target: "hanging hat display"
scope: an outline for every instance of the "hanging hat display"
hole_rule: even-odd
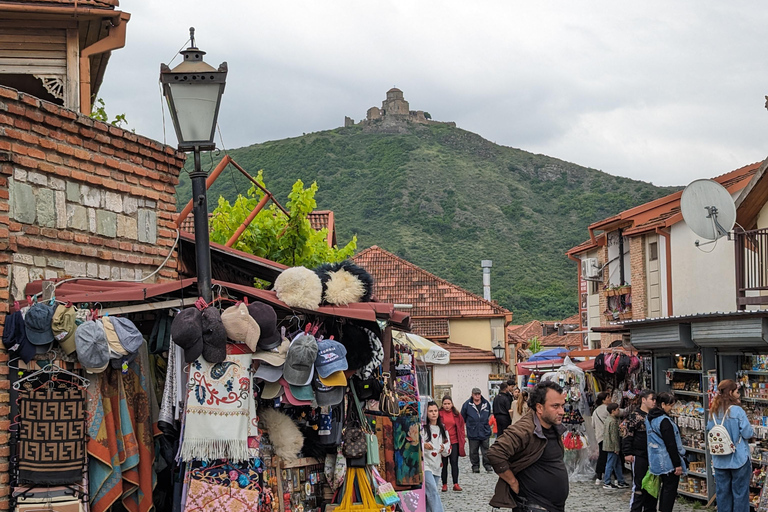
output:
[[[243,302],[237,305],[227,308],[221,315],[221,319],[228,338],[233,341],[245,343],[250,350],[255,350],[261,334],[261,330],[259,325],[249,312],[248,308]]]
[[[182,310],[174,319],[171,325],[171,337],[174,343],[184,349],[185,357],[185,362],[190,363],[194,361],[202,354],[203,348],[202,325],[202,313],[195,307],[191,307]]]
[[[282,337],[277,327],[277,316],[274,309],[270,305],[260,302],[255,302],[248,305],[247,309],[252,318],[256,321],[260,328],[260,336],[258,340],[258,347],[264,350],[269,350],[281,344]]]

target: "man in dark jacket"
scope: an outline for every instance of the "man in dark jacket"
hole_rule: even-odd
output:
[[[493,468],[488,460],[487,454],[489,447],[489,441],[492,431],[489,421],[491,413],[491,404],[483,397],[479,388],[473,388],[471,398],[464,403],[461,410],[461,414],[466,424],[467,438],[469,441],[469,455],[473,473],[479,473],[479,463],[480,463],[478,451],[482,451],[482,462],[487,472],[492,472]]]
[[[499,477],[490,506],[498,508],[511,508],[518,512],[548,511],[553,512],[564,512],[569,490],[568,476],[564,461],[564,447],[562,439],[565,396],[562,388],[556,382],[546,381],[537,385],[529,395],[530,410],[519,420],[504,431],[490,448],[488,456],[495,471]]]
[[[500,435],[511,423],[511,419],[509,411],[512,401],[512,396],[510,393],[510,389],[507,383],[504,382],[499,385],[499,392],[493,401],[493,414],[495,418],[497,427],[497,434]]]
[[[655,406],[655,392],[646,389],[639,393],[640,407],[631,413],[626,422],[626,433],[623,433],[622,448],[626,461],[632,463],[633,481],[632,494],[630,502],[630,512],[655,512],[657,500],[646,491],[642,489],[642,480],[646,473],[649,466],[647,448],[647,435],[645,423],[646,416]]]

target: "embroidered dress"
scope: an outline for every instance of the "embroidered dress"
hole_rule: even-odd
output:
[[[196,459],[208,460],[215,459],[226,459],[236,462],[247,460],[250,455],[248,440],[252,417],[255,423],[255,417],[250,369],[252,361],[252,354],[229,354],[224,362],[212,364],[201,358],[190,364],[190,371],[181,456],[184,461]]]

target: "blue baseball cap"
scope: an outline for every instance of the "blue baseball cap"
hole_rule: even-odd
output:
[[[53,342],[55,338],[52,329],[52,324],[55,308],[45,303],[38,302],[32,305],[24,318],[27,337],[33,345],[47,345]]]
[[[348,363],[346,358],[347,352],[346,348],[340,343],[331,339],[324,339],[317,342],[318,348],[317,355],[315,361],[315,368],[320,377],[325,378],[338,371],[343,371],[348,369]]]

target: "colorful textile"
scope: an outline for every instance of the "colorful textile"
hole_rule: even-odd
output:
[[[425,494],[423,489],[418,489],[414,490],[398,492],[398,496],[400,497],[400,506],[404,512],[426,512],[426,503]]]
[[[228,354],[225,361],[218,363],[209,363],[201,358],[190,364],[190,372],[181,457],[183,461],[200,460],[225,459],[236,462],[249,459],[248,437],[252,418],[255,423],[255,405],[252,390],[250,371],[252,360],[252,354]]]
[[[81,480],[85,463],[85,430],[86,426],[85,405],[85,390],[65,381],[52,381],[36,389],[32,386],[41,386],[33,380],[25,383],[28,387],[19,392],[20,425],[19,430],[19,478],[21,482],[47,485],[76,483]]]
[[[190,484],[184,512],[257,512],[259,507],[259,491],[249,490],[233,487],[226,487],[200,480],[193,479]]]
[[[395,477],[395,484],[402,486],[413,486],[422,484],[422,466],[420,433],[421,429],[418,416],[402,415],[393,419]]]
[[[89,405],[92,418],[88,431],[90,438],[88,443],[89,463],[89,488],[92,512],[106,512],[118,499],[129,512],[147,512],[153,509],[152,492],[157,479],[153,469],[154,459],[154,433],[151,407],[152,399],[149,388],[147,347],[144,343],[137,358],[128,365],[128,371],[123,375],[119,369],[109,368],[94,379],[95,384],[91,389],[94,399]]]

